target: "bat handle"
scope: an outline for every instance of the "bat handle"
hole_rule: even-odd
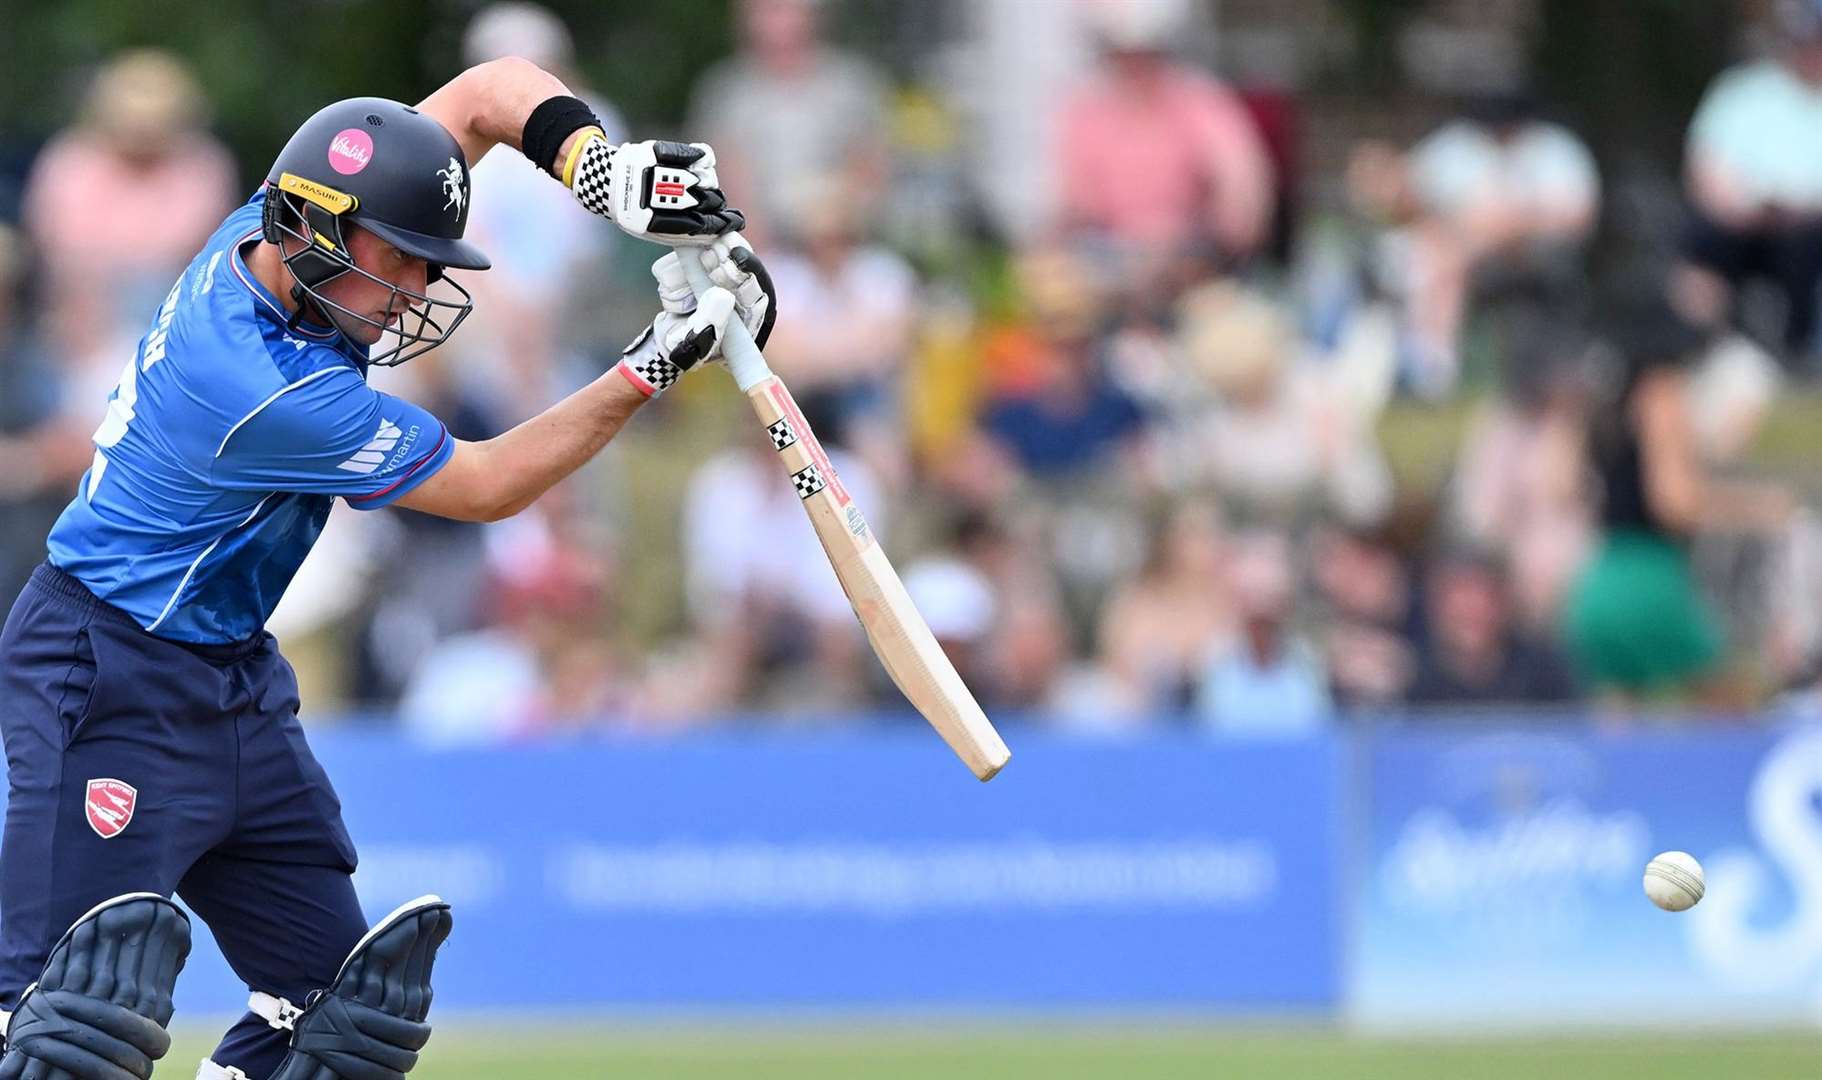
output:
[[[729,319],[722,348],[728,367],[741,391],[746,392],[772,376],[763,355],[744,324],[736,316]],[[693,290],[699,298],[714,285],[698,256],[700,248],[682,247],[676,253]]]

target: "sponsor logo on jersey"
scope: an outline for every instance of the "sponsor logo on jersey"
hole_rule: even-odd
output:
[[[391,421],[382,419],[375,435],[362,449],[336,467],[341,470],[364,475],[370,475],[386,462],[387,458],[401,438],[401,429]]]
[[[193,300],[212,291],[216,272],[224,254],[221,250],[211,256],[205,267],[201,268],[193,278],[190,293]]]
[[[86,817],[93,831],[103,839],[110,839],[120,834],[131,822],[136,807],[137,789],[117,779],[101,778],[88,781],[85,803]]]

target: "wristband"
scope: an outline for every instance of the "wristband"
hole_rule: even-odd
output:
[[[607,145],[605,134],[599,127],[584,128],[572,145],[560,172],[557,177],[565,186],[573,190],[575,186],[575,176],[578,163],[591,143],[598,140],[605,146]],[[603,176],[603,184],[607,180]]]
[[[540,169],[558,175],[554,170],[554,160],[563,143],[573,132],[588,127],[601,128],[601,121],[586,103],[575,97],[561,95],[547,99],[534,109],[524,125],[521,138],[522,152]]]

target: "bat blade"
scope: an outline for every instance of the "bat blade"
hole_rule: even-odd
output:
[[[898,575],[783,383],[773,375],[748,388],[747,397],[777,450],[839,580],[879,660],[898,688],[980,780],[990,780],[1008,761],[1011,753],[956,671],[912,601]]]

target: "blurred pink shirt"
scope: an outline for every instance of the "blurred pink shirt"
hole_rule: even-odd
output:
[[[1245,253],[1257,247],[1267,235],[1273,202],[1273,169],[1263,140],[1247,111],[1227,88],[1213,79],[1175,65],[1164,69],[1145,91],[1105,74],[1076,91],[1064,104],[1059,119],[1057,156],[1064,224],[1108,230],[1117,240],[1134,245],[1169,247],[1181,244],[1191,232],[1214,235],[1230,252]]]
[[[229,155],[214,139],[203,135],[182,135],[164,157],[149,163],[128,162],[94,136],[73,132],[51,141],[35,162],[25,195],[24,222],[54,272],[86,277],[151,274],[167,277],[186,265],[235,204],[235,170]]]

